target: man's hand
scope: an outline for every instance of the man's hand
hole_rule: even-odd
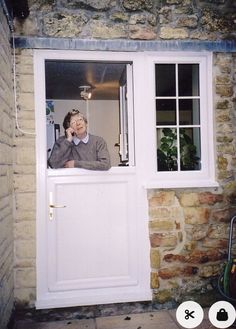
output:
[[[74,160],[69,160],[71,161],[67,161],[64,165],[64,168],[74,168],[75,162]]]
[[[66,131],[66,137],[69,142],[72,142],[73,138],[74,131],[73,128],[69,127]]]

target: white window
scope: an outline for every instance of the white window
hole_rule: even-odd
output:
[[[150,168],[151,174],[147,185],[151,187],[184,187],[215,186],[219,185],[215,182],[214,140],[213,129],[212,100],[212,59],[211,54],[205,53],[194,54],[174,53],[168,55],[162,54],[160,55],[148,55],[149,71],[151,78],[148,95],[152,100],[152,107],[155,114],[149,120],[155,120],[154,124],[150,122],[152,128],[149,137],[153,139],[152,156]]]

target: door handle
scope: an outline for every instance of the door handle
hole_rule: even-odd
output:
[[[59,205],[49,204],[49,219],[52,220],[53,220],[53,209],[58,208],[64,208],[67,206],[63,205]]]
[[[49,207],[52,208],[64,208],[67,206],[65,205],[56,205],[50,204]]]
[[[49,194],[49,219],[52,220],[53,220],[53,213],[54,213],[53,209],[58,208],[64,208],[67,206],[65,205],[57,205],[53,204],[53,194],[51,191]]]

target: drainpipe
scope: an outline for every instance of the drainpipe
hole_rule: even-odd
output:
[[[8,25],[9,27],[11,32],[13,33],[14,29],[13,24],[13,19],[12,15],[10,15],[8,8],[6,4],[5,0],[0,0],[0,5],[2,6],[3,10],[4,13],[7,19]]]

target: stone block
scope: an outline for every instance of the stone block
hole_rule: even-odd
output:
[[[15,288],[34,288],[36,285],[36,276],[35,269],[29,268],[26,268],[22,269],[15,269]]]
[[[151,279],[150,277],[151,285],[151,289],[155,289],[159,288],[160,285],[159,280],[158,274],[155,272],[151,272]]]
[[[232,97],[233,95],[233,88],[232,86],[222,85],[216,85],[216,94],[218,94],[222,96],[223,97]]]
[[[198,19],[197,15],[187,15],[185,16],[179,17],[176,24],[177,24],[178,27],[188,27],[193,28],[197,26],[198,24]]]
[[[126,25],[121,23],[118,24],[108,25],[107,22],[99,21],[95,20],[90,22],[89,27],[89,32],[91,37],[95,38],[114,39],[123,38],[127,37],[128,32],[127,31]]]
[[[149,200],[149,206],[150,208],[154,207],[163,206],[169,206],[174,205],[175,201],[175,192],[171,191],[166,191],[168,192],[159,192],[154,194]]]
[[[18,103],[20,107],[21,108],[25,110],[23,111],[34,111],[34,106],[35,108],[34,101],[34,94],[32,93],[18,93]]]
[[[171,211],[172,209],[168,207],[169,208],[165,207],[149,207],[149,217],[151,220],[158,219],[166,218],[170,218],[171,214]]]
[[[132,39],[149,40],[154,40],[157,38],[157,34],[153,27],[148,26],[136,25],[130,25],[129,28],[129,37]]]
[[[15,233],[14,231],[15,239],[18,240],[35,240],[35,222],[33,221],[22,221],[24,222],[19,222],[15,223],[14,227]]]
[[[197,274],[198,272],[198,267],[194,266],[185,266],[181,267],[175,266],[171,266],[167,268],[161,268],[158,272],[160,278],[163,279],[170,279],[174,277],[188,276],[192,276]]]
[[[169,27],[161,27],[160,32],[160,38],[163,39],[184,39],[188,38],[188,31],[184,28],[175,28],[171,27],[167,26]]]
[[[189,192],[191,193],[184,193],[179,196],[179,199],[181,206],[186,207],[195,207],[199,205],[199,200],[198,193],[193,193]]]
[[[159,250],[155,249],[151,249],[150,254],[150,258],[151,268],[156,269],[160,268],[161,257],[160,254]]]
[[[222,268],[219,263],[218,265],[213,265],[203,266],[199,271],[199,276],[203,278],[207,278],[216,276],[220,274],[222,270]]]
[[[35,192],[35,176],[33,175],[15,175],[14,180],[15,178],[14,187],[17,192]]]
[[[224,224],[219,224],[221,225],[210,225],[210,226],[207,232],[207,236],[210,238],[215,239],[227,239],[228,237],[228,225]]]
[[[213,209],[211,213],[211,218],[213,221],[220,222],[224,222],[228,223],[230,220],[231,214],[229,209],[227,208],[223,208],[225,209]]]
[[[34,82],[33,75],[20,75],[18,78],[18,85],[17,83],[20,92],[23,93],[33,93],[34,91]]]
[[[174,222],[171,220],[154,220],[149,222],[149,229],[155,231],[169,231],[174,229]]]
[[[210,192],[202,192],[200,193],[199,194],[199,198],[200,204],[213,205],[219,203],[223,201],[223,195],[221,194],[214,194]]]
[[[36,288],[26,288],[20,287],[22,288],[17,288],[15,287],[14,291],[15,301],[16,307],[23,308],[33,308],[35,307],[36,293]]]
[[[36,249],[35,240],[16,240],[15,245],[15,256],[20,259],[31,258],[35,258],[36,256]]]
[[[16,193],[15,195],[15,199],[16,205],[15,203],[16,209],[27,210],[31,211],[33,208],[33,210],[36,209],[36,194],[31,192],[27,193]]]
[[[15,158],[16,164],[23,165],[31,165],[35,164],[35,149],[33,148],[26,147],[22,147],[18,149],[16,153],[15,151]]]
[[[176,235],[172,234],[156,233],[154,233],[150,235],[150,239],[151,245],[153,248],[158,247],[175,247],[177,244],[177,239]]]
[[[173,293],[171,289],[165,289],[161,290],[153,294],[153,300],[158,303],[163,304],[174,299],[173,297]]]
[[[213,248],[217,249],[226,250],[226,249],[228,246],[228,239],[215,239],[208,238],[204,239],[202,243],[203,247],[209,248]]]
[[[192,207],[187,207],[185,208],[184,209],[185,223],[188,224],[204,224],[208,223],[209,220],[209,216],[210,212],[208,208]]]

